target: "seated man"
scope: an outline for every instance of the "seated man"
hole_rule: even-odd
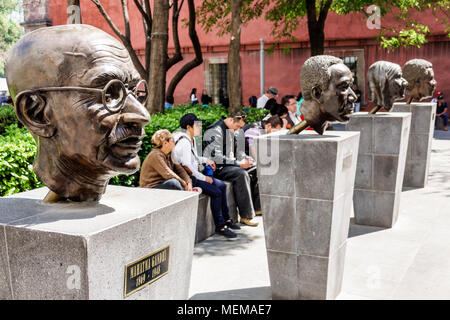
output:
[[[296,125],[301,122],[301,120],[299,115],[297,115],[297,101],[294,95],[287,95],[282,98],[282,100],[281,104],[285,106],[288,110],[288,114],[286,118],[287,122],[286,128],[290,128]]]
[[[255,211],[252,199],[251,184],[250,176],[246,170],[254,165],[254,160],[246,156],[242,143],[242,148],[238,148],[235,132],[245,125],[246,114],[242,111],[235,111],[230,117],[221,119],[214,123],[206,130],[203,141],[203,154],[210,159],[214,160],[216,164],[215,177],[222,180],[228,181],[233,183],[233,189],[240,217],[240,222],[250,226],[257,226],[258,222],[252,221],[255,215]]]
[[[264,125],[264,130],[257,127],[252,127],[245,131],[245,137],[248,142],[249,148],[249,154],[253,159],[257,159],[257,157],[253,139],[255,137],[257,137],[263,134],[269,134],[281,130],[283,124],[282,119],[276,115],[271,117],[266,121]]]
[[[208,176],[202,173],[203,169],[203,164],[209,165],[214,170],[216,167],[214,161],[208,159],[204,157],[198,156],[194,137],[201,134],[201,122],[194,113],[187,113],[180,120],[181,131],[173,133],[175,141],[175,148],[172,153],[172,157],[175,163],[182,165],[189,174],[194,187],[200,187],[205,194],[211,197],[211,210],[216,228],[215,232],[231,240],[235,240],[237,236],[231,229],[241,229],[238,225],[234,224],[229,215],[229,211],[227,201],[226,186],[224,182],[211,176]]]
[[[163,189],[167,189],[192,191],[192,182],[187,173],[179,164],[172,163],[171,154],[175,146],[174,140],[171,134],[168,130],[164,129],[155,132],[151,140],[155,146],[146,158],[143,163],[140,174],[140,187]]]
[[[447,104],[448,103],[443,100],[443,95],[439,95],[438,98],[436,113],[436,117],[441,117],[443,120],[443,129],[444,131],[448,131],[447,125],[448,121],[448,117],[447,112],[448,108]]]

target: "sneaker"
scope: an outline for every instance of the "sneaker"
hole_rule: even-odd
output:
[[[246,218],[241,218],[240,221],[241,224],[244,224],[250,226],[254,226],[254,227],[258,226],[259,223],[254,221],[252,220],[254,219]]]
[[[197,192],[200,194],[202,194],[202,188],[198,187],[194,187],[193,189],[192,187],[192,191]]]
[[[216,230],[216,233],[225,237],[229,240],[236,240],[237,238],[237,237],[236,233],[235,233],[228,228],[226,226],[223,230],[219,230],[221,229]]]
[[[226,226],[231,229],[238,230],[242,229],[240,227],[240,226],[234,223],[232,219],[231,221],[227,222],[226,221]]]

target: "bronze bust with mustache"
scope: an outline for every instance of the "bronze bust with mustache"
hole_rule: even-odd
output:
[[[304,100],[300,108],[305,120],[301,122],[290,130],[288,134],[295,134],[300,132],[310,125],[317,133],[322,135],[329,121],[336,121],[345,122],[349,120],[348,115],[352,113],[354,106],[353,104],[357,98],[351,87],[353,83],[353,77],[352,73],[342,60],[333,56],[325,55],[320,55],[309,58],[303,65],[301,71],[301,87]]]
[[[98,201],[105,191],[110,177],[119,174],[130,174],[139,170],[140,162],[138,155],[144,134],[143,128],[151,119],[142,102],[146,100],[147,88],[145,81],[141,81],[127,51],[120,42],[100,29],[87,25],[74,24],[38,29],[25,35],[11,49],[6,66],[7,83],[14,101],[17,117],[32,134],[36,141],[38,149],[33,168],[40,180],[51,190],[44,201],[53,202],[64,199],[75,201]]]
[[[432,63],[426,60],[422,59],[413,59],[408,61],[407,61],[403,67],[403,75],[408,82],[408,85],[406,89],[406,94],[409,95],[408,104],[410,104],[414,99],[418,101],[428,98],[433,96],[436,86],[437,82],[434,78],[434,72],[432,67]]]
[[[368,95],[369,101],[371,101],[377,106],[370,110],[369,114],[374,114],[382,108],[389,112],[392,109],[393,103],[396,100],[404,98],[406,86],[409,84],[403,77],[401,67],[397,64],[386,61],[377,61],[370,66],[367,73],[368,83]]]

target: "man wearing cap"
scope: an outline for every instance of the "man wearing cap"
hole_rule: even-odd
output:
[[[268,88],[266,94],[263,94],[257,101],[257,108],[264,108],[267,101],[272,98],[276,98],[278,96],[278,92],[277,88],[271,86],[271,87]]]
[[[448,131],[447,125],[448,121],[448,117],[447,112],[448,108],[447,101],[446,103],[443,99],[443,95],[442,94],[438,96],[437,106],[436,113],[436,117],[441,117],[443,120],[443,129],[444,131]]]
[[[204,173],[204,165],[210,166],[213,172],[216,168],[214,161],[198,155],[195,141],[195,137],[201,134],[202,128],[201,123],[204,121],[199,119],[194,113],[187,113],[180,120],[180,124],[181,130],[173,133],[175,144],[175,148],[172,154],[173,161],[183,166],[190,176],[192,181],[193,187],[200,187],[205,194],[211,197],[211,210],[216,228],[216,233],[221,235],[230,240],[235,240],[237,236],[231,229],[240,229],[240,227],[233,222],[229,215],[229,210],[227,202],[226,184],[222,181]]]

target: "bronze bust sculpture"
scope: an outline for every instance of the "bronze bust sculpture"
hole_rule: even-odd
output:
[[[367,73],[368,85],[368,99],[377,105],[368,113],[374,114],[383,107],[388,111],[390,111],[395,100],[404,98],[405,90],[408,83],[403,77],[401,67],[397,64],[386,61],[377,61],[370,66]]]
[[[130,174],[139,170],[140,162],[138,155],[144,134],[143,128],[151,119],[142,103],[146,100],[147,88],[145,81],[141,81],[126,49],[118,40],[99,29],[88,25],[72,24],[38,29],[22,37],[11,50],[6,65],[7,82],[14,101],[17,117],[28,129],[36,140],[38,148],[33,168],[38,177],[51,190],[44,201],[52,202],[62,199],[77,201],[98,201],[104,193],[110,177],[119,174]]]
[[[288,134],[294,134],[304,130],[307,126],[311,126],[317,133],[322,134],[325,130],[328,121],[337,121],[344,122],[349,120],[348,115],[352,113],[354,106],[353,104],[357,98],[351,87],[353,81],[353,77],[352,73],[342,60],[333,56],[325,55],[320,55],[309,58],[303,65],[301,71],[301,87],[304,100],[301,106],[301,111],[305,120],[301,122],[290,130]]]
[[[408,61],[407,61],[403,67],[403,75],[408,82],[406,90],[407,95],[409,95],[408,104],[409,104],[415,99],[419,101],[426,98],[432,97],[434,93],[436,86],[437,82],[434,78],[434,72],[432,67],[432,63],[426,60],[422,59],[413,59]]]

